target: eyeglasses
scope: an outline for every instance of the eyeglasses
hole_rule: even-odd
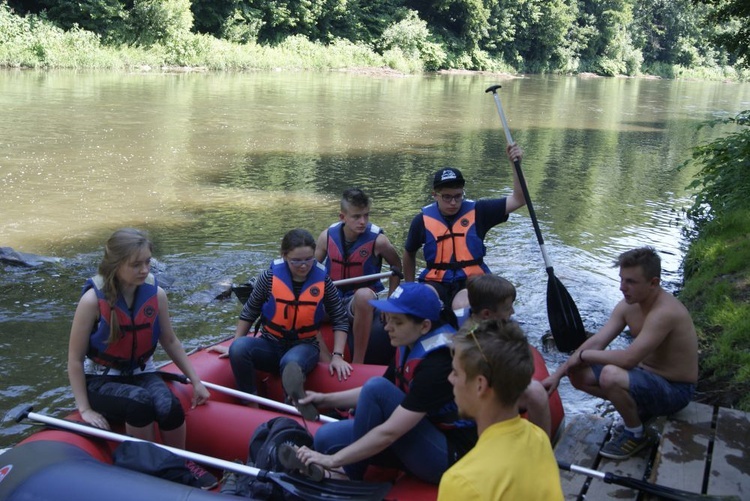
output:
[[[442,194],[438,194],[443,202],[448,203],[454,202],[458,203],[462,201],[465,196],[465,192],[456,195]]]
[[[492,388],[492,368],[487,357],[482,348],[475,334],[476,329],[478,324],[474,324],[468,331],[468,334],[473,340],[482,358],[487,365],[487,371],[481,371],[484,376],[487,380],[488,385]]]
[[[303,259],[287,259],[288,263],[289,263],[294,266],[297,267],[304,265],[311,265],[315,260],[314,256],[309,258]]]
[[[478,349],[481,355],[485,362],[489,365],[489,363],[488,359],[483,350],[476,336],[474,331],[476,330],[478,324],[475,324],[475,325],[471,327],[472,328],[468,330],[468,334],[470,335]]]

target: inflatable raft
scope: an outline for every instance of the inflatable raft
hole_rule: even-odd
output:
[[[113,466],[112,454],[119,442],[64,430],[47,428],[33,434],[0,456],[0,501],[34,500],[39,501],[104,501],[241,499],[236,497],[219,494],[219,488],[207,491]],[[207,404],[190,410],[191,385],[170,380],[169,385],[186,409],[187,435],[187,451],[228,462],[247,459],[247,445],[257,426],[280,414],[279,411],[251,408],[227,392],[210,389],[212,396]],[[428,484],[400,471],[371,467],[365,479],[374,482],[390,482],[384,499],[417,501],[437,499],[437,486]],[[378,365],[355,365],[351,377],[343,382],[329,375],[327,364],[322,363],[307,377],[306,388],[321,392],[332,392],[360,386],[371,377],[384,375],[386,367]],[[228,359],[220,359],[216,353],[202,349],[190,354],[190,360],[203,381],[231,389],[236,387]],[[259,390],[263,397],[279,402],[283,400],[283,390],[279,376],[259,373]],[[560,396],[555,392],[550,398],[553,436],[562,427],[564,415]],[[533,348],[535,363],[534,379],[541,380],[549,375],[540,353]],[[65,417],[66,421],[83,422],[79,414],[75,412]],[[172,363],[163,367],[163,371],[177,374],[178,370]],[[314,434],[322,424],[307,422],[308,429]],[[202,463],[219,478],[222,474],[221,469]]]

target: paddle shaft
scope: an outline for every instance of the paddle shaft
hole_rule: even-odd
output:
[[[288,413],[296,415],[300,415],[299,411],[294,406],[286,404],[270,399],[262,397],[205,381],[202,381],[205,386],[210,389],[233,396],[240,399],[253,402]],[[339,421],[334,418],[328,416],[320,415],[319,420],[326,423]],[[189,378],[185,380],[189,383]]]
[[[532,222],[537,239],[540,246],[546,269],[553,268],[547,254],[546,248],[533,205],[530,196],[523,172],[520,163],[519,159],[514,159],[514,165],[516,172]],[[515,144],[512,138],[497,90],[501,86],[493,86],[486,90],[492,93],[503,127],[505,133],[507,144],[511,145]]]
[[[578,310],[574,302],[565,288],[555,275],[552,265],[548,256],[537,218],[519,160],[515,158],[514,163],[516,175],[521,188],[541,251],[548,277],[547,296],[547,309],[550,326],[557,348],[561,351],[572,351],[585,341],[586,333]],[[485,90],[492,93],[505,133],[506,139],[509,145],[514,145],[497,90],[502,86],[494,85]]]
[[[384,272],[368,275],[337,280],[332,282],[335,286],[339,286],[368,281],[378,279],[387,278],[395,274],[394,271],[387,271],[389,272]]]
[[[133,437],[128,436],[102,429],[29,411],[25,416],[29,419],[59,428],[64,429],[78,433],[121,443],[126,441],[143,442],[151,443],[183,458],[211,466],[220,469],[229,470],[234,472],[256,477],[260,475],[263,470],[232,461],[228,461],[213,457]]]
[[[739,501],[739,497],[733,496],[719,496],[706,494],[694,493],[647,482],[633,478],[619,475],[609,472],[603,472],[585,467],[558,461],[558,467],[564,470],[583,474],[593,478],[597,478],[607,483],[619,485],[631,488],[656,495],[662,498],[677,501],[684,501],[735,500]]]
[[[332,281],[335,286],[339,286],[376,280],[389,277],[396,275],[403,279],[403,275],[397,270],[393,270],[386,272],[382,272],[369,275],[365,275]],[[249,297],[253,288],[253,282],[249,282],[239,286],[233,286],[232,290],[238,298],[243,305]],[[239,290],[243,290],[242,294]]]

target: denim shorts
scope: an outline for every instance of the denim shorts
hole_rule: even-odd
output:
[[[636,367],[628,371],[629,377],[629,393],[637,404],[639,416],[650,417],[671,415],[685,407],[692,399],[696,385],[692,383],[671,382],[664,378],[640,367]],[[591,365],[594,374],[598,382],[603,365]]]

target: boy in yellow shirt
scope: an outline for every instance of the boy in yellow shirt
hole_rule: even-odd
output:
[[[438,501],[467,500],[525,500],[555,501],[563,499],[558,468],[549,439],[543,430],[518,415],[518,400],[529,384],[534,370],[532,357],[526,337],[516,323],[494,320],[488,320],[463,329],[454,337],[453,369],[449,377],[461,417],[476,420],[479,437],[477,444],[442,476],[439,488]]]

